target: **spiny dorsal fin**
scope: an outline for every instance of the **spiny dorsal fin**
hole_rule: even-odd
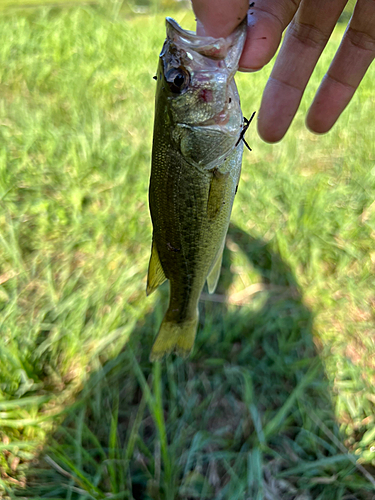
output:
[[[151,254],[148,271],[147,284],[146,294],[149,295],[160,285],[167,279],[166,277],[160,261],[154,240],[153,239],[152,245]]]

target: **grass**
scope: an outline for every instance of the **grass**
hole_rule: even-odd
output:
[[[164,13],[124,16],[118,4],[3,10],[0,26],[0,496],[53,499],[125,498],[142,499],[322,499],[374,499],[375,438],[374,421],[375,390],[374,299],[375,170],[373,68],[367,75],[347,111],[329,135],[319,137],[311,135],[302,124],[307,108],[343,33],[343,27],[338,27],[311,80],[298,115],[284,141],[272,146],[261,142],[253,128],[247,135],[254,152],[245,154],[243,172],[232,218],[218,291],[213,297],[202,296],[200,325],[193,356],[187,361],[172,357],[151,366],[147,357],[167,303],[167,286],[146,300],[144,292],[151,233],[147,196],[153,116],[154,83],[152,79],[164,36]],[[258,109],[269,68],[259,73],[237,76],[245,116]],[[180,8],[174,15],[185,27],[193,26],[193,14]]]

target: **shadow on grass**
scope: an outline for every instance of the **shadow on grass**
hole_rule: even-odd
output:
[[[187,361],[171,356],[161,363],[152,365],[148,360],[152,342],[167,303],[167,288],[162,288],[161,299],[153,314],[143,319],[120,355],[96,371],[62,425],[56,431],[46,455],[34,471],[30,471],[28,497],[83,499],[88,498],[177,499],[300,499],[371,499],[372,485],[358,473],[351,457],[343,452],[332,406],[330,389],[313,342],[311,313],[304,304],[298,285],[288,266],[263,242],[232,226],[229,233],[222,274],[215,300],[222,300],[235,278],[232,271],[234,252],[242,252],[261,279],[256,294],[241,296],[242,306],[206,300],[200,304],[201,322],[193,355]]]

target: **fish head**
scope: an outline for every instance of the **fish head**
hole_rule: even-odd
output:
[[[234,33],[227,38],[215,38],[197,35],[193,32],[184,30],[171,18],[166,18],[167,36],[160,57],[157,77],[158,85],[156,99],[161,101],[171,127],[174,131],[174,139],[178,144],[183,155],[195,163],[205,161],[205,155],[200,145],[204,148],[204,136],[222,144],[222,148],[216,147],[217,155],[222,156],[237,141],[243,122],[238,93],[234,80],[234,75],[237,70],[246,35],[246,20],[241,24]],[[223,133],[226,138],[223,144]]]

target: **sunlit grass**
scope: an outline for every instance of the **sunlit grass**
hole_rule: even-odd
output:
[[[245,154],[241,182],[235,203],[218,294],[201,302],[201,322],[193,356],[188,362],[172,358],[152,366],[147,358],[166,305],[167,287],[146,300],[144,292],[151,236],[147,199],[152,134],[155,66],[164,37],[164,14],[126,17],[115,3],[108,8],[88,6],[7,12],[0,19],[0,412],[0,489],[31,498],[159,498],[318,499],[373,498],[374,482],[355,466],[357,458],[372,475],[375,458],[374,406],[375,402],[374,292],[375,170],[373,68],[367,75],[344,116],[329,135],[320,138],[307,132],[303,122],[306,110],[338,44],[343,28],[337,30],[312,78],[298,116],[282,143],[272,146],[261,142],[252,127],[247,138],[254,152]],[[269,69],[256,74],[240,74],[237,79],[245,116],[258,109]],[[193,27],[192,13],[180,9],[175,16],[185,27]],[[42,451],[46,458],[37,463],[32,459]]]

